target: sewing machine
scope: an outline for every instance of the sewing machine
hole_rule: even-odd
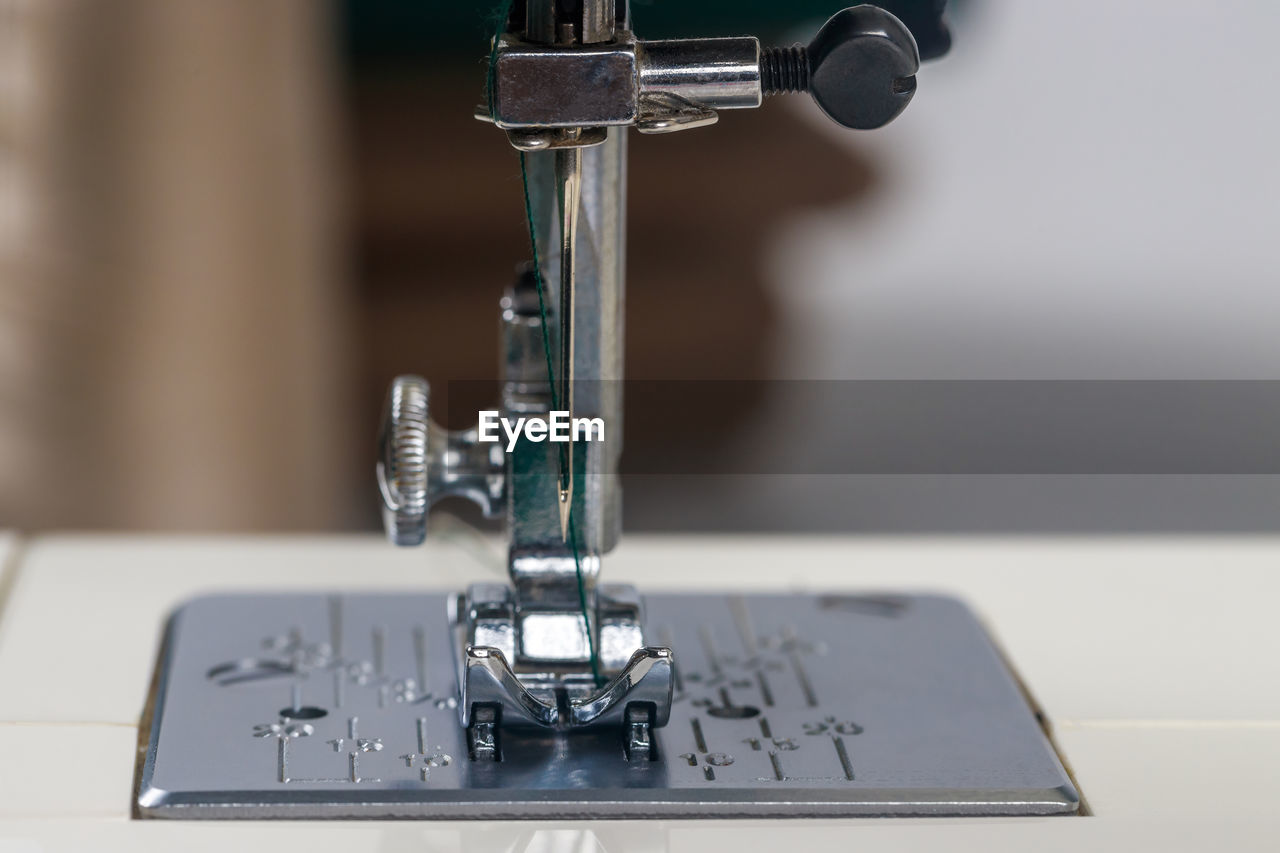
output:
[[[520,153],[533,256],[502,300],[502,396],[477,429],[448,432],[431,422],[430,388],[419,376],[399,377],[389,393],[377,472],[388,536],[398,546],[421,545],[433,503],[460,495],[508,523],[507,584],[485,581],[450,594],[215,597],[193,601],[173,615],[159,668],[151,736],[140,777],[138,807],[142,817],[636,817],[1062,814],[1076,811],[1080,798],[1015,679],[966,606],[950,598],[890,593],[744,596],[731,590],[699,595],[642,595],[635,586],[600,582],[602,568],[619,539],[627,128],[652,136],[714,125],[721,110],[759,107],[767,95],[807,90],[827,116],[846,128],[875,129],[897,117],[914,94],[921,52],[909,28],[885,9],[862,5],[835,13],[807,46],[766,47],[750,37],[645,42],[631,32],[627,3],[516,3],[492,48],[480,119],[493,123]],[[224,634],[229,623],[267,639],[265,655]],[[925,34],[935,54],[946,39],[936,17]]]
[[[430,387],[418,377],[399,378],[390,390],[376,473],[392,547],[353,539],[283,543],[37,541],[18,561],[0,643],[0,669],[9,684],[32,681],[58,657],[76,662],[77,675],[0,703],[4,721],[40,720],[35,739],[5,726],[8,752],[24,770],[0,789],[24,818],[72,811],[83,820],[55,828],[28,823],[39,849],[190,844],[192,826],[171,819],[226,819],[220,843],[338,850],[371,843],[390,849],[636,849],[847,844],[847,825],[812,820],[865,816],[966,818],[913,824],[875,822],[858,828],[879,845],[1025,849],[1060,838],[1082,845],[1133,833],[1180,810],[1162,791],[1194,783],[1196,763],[1212,764],[1231,778],[1210,799],[1259,817],[1269,805],[1266,782],[1230,735],[1163,730],[1132,682],[1149,678],[1150,701],[1183,708],[1183,669],[1219,674],[1189,716],[1262,715],[1238,686],[1249,678],[1212,639],[1187,637],[1177,614],[1220,593],[1169,580],[1169,608],[1139,617],[1086,592],[1102,582],[1147,590],[1146,567],[1215,560],[1215,546],[1137,544],[1120,554],[1088,544],[650,539],[619,549],[623,276],[626,128],[653,135],[706,127],[725,109],[759,107],[765,95],[806,89],[837,124],[870,129],[892,120],[912,97],[919,58],[945,48],[945,28],[913,32],[887,11],[863,6],[837,13],[807,47],[766,48],[750,37],[645,43],[631,33],[625,3],[518,3],[494,45],[480,119],[493,123],[523,156],[533,254],[502,301],[502,417],[547,423],[559,412],[604,423],[601,440],[552,442],[550,427],[512,442],[484,440],[482,428],[449,432],[432,423]],[[435,502],[460,495],[507,524],[504,551],[450,528],[430,542],[427,519]],[[581,821],[520,828],[504,824],[251,824],[256,818]],[[1139,675],[1120,667],[1107,690],[1079,688],[1136,634]],[[96,607],[106,577],[136,590],[127,615]],[[1257,582],[1275,548],[1261,545],[1226,575]],[[959,586],[995,619],[1000,645],[964,602],[929,590]],[[1082,819],[1082,790],[1131,821]],[[75,630],[50,635],[32,615],[56,609]],[[171,610],[158,655],[148,655],[161,613]],[[646,587],[600,581],[604,572],[646,579]],[[1173,847],[1184,841],[1175,818],[1158,838]],[[1178,653],[1163,666],[1151,649],[1171,642]],[[788,818],[746,829],[725,819]],[[808,592],[780,592],[794,571]],[[1262,607],[1260,598],[1230,602],[1241,613]],[[1048,715],[1069,722],[1052,738]]]

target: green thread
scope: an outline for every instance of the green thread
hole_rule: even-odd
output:
[[[514,0],[507,0],[503,4],[496,8],[492,13],[494,35],[491,40],[491,46],[486,77],[486,87],[485,92],[489,115],[491,119],[495,117],[495,89],[496,67],[500,38],[508,23]]]

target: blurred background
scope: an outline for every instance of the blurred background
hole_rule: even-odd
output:
[[[1276,531],[1280,522],[1280,262],[1280,120],[1274,95],[1280,6],[1268,0],[1120,0],[1097,7],[1011,0],[951,0],[952,54],[924,68],[913,106],[886,131],[856,135],[830,125],[806,98],[778,99],[699,131],[632,140],[626,369],[637,382],[686,383],[682,411],[646,404],[642,385],[627,407],[626,522],[628,530],[1005,532]],[[497,369],[498,299],[527,250],[516,157],[501,134],[471,118],[483,84],[490,5],[432,0],[0,0],[0,526],[28,529],[359,530],[378,526],[371,460],[384,391],[392,375],[416,371],[456,394],[444,417],[456,428],[472,422]],[[635,29],[647,38],[751,33],[776,42],[804,41],[839,3],[633,0]]]

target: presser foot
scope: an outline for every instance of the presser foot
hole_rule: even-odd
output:
[[[622,672],[599,690],[590,690],[591,682],[575,684],[552,680],[525,682],[515,674],[499,649],[473,646],[466,649],[460,681],[461,722],[467,732],[468,752],[474,761],[501,761],[499,727],[538,726],[563,732],[589,727],[616,726],[622,733],[623,754],[629,762],[653,760],[653,729],[668,723],[674,686],[672,653],[669,649],[646,647],[635,652]]]
[[[449,616],[458,664],[458,709],[460,723],[467,733],[468,753],[473,761],[502,761],[502,732],[514,729],[547,729],[565,733],[588,728],[613,728],[622,733],[622,754],[632,762],[652,759],[654,729],[668,724],[674,690],[674,659],[670,649],[643,645],[643,610],[637,590],[627,585],[605,585],[589,591],[588,620],[579,604],[544,595],[519,597],[513,588],[495,584],[477,584],[451,602]]]

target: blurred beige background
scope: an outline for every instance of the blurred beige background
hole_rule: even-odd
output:
[[[473,120],[480,38],[440,57],[429,48],[351,69],[343,55],[341,7],[312,0],[58,0],[48,3],[4,1],[6,60],[17,83],[6,99],[9,217],[4,238],[3,322],[10,345],[2,361],[0,524],[19,528],[300,529],[370,528],[378,523],[371,461],[383,393],[395,373],[423,372],[446,401],[450,386],[492,391],[497,369],[498,299],[527,252],[516,159],[502,135]],[[725,116],[717,139],[690,133],[632,149],[631,178],[638,188],[630,208],[631,242],[648,256],[630,267],[628,371],[645,379],[763,377],[772,357],[777,314],[763,275],[769,234],[796,212],[839,204],[872,188],[874,177],[864,163],[785,110]],[[640,468],[680,438],[663,412],[634,409],[628,416],[628,458]],[[462,427],[490,397],[472,394],[436,417]],[[727,428],[752,402],[749,395],[704,416]],[[807,156],[790,170],[760,169],[761,163],[790,157],[799,143]]]
[[[359,462],[348,453],[349,334],[345,324],[344,252],[334,178],[338,171],[335,61],[325,6],[308,0],[29,0],[0,0],[0,402],[0,519],[14,527],[309,528],[352,525],[352,505]]]
[[[627,529],[969,532],[1273,531],[1280,527],[1280,475],[1269,425],[1280,423],[1280,244],[1273,237],[1280,224],[1280,113],[1273,108],[1280,6],[1268,0],[1123,0],[1086,15],[1069,3],[952,0],[953,54],[923,69],[918,98],[893,126],[872,134],[841,133],[801,97],[723,116],[715,129],[632,141],[626,359],[631,378],[748,381],[726,403],[699,410],[696,431],[658,407],[627,409]],[[444,6],[396,0],[0,0],[0,527],[249,530],[373,529],[378,524],[371,461],[383,391],[396,372],[423,372],[446,398],[450,382],[491,381],[496,371],[498,297],[527,250],[515,157],[500,135],[470,118],[481,85],[486,4]],[[1170,443],[1148,423],[1086,447],[1114,460],[1103,472],[1070,469],[1076,411],[1051,381],[1190,381],[1183,400],[1205,435],[1186,466],[1129,467],[1125,449]],[[878,399],[855,382],[904,382],[905,408],[875,425],[888,457],[964,387],[944,384],[990,379],[1044,383],[1045,407],[994,406],[978,387],[970,403],[998,429],[970,422],[971,449],[929,470],[880,470],[859,461],[869,424],[843,403]],[[724,0],[657,0],[636,13],[737,32]],[[809,11],[757,3],[751,26],[794,26],[797,40],[814,29]],[[999,435],[1048,420],[1026,443],[1033,465],[1010,470]],[[351,48],[359,26],[399,45],[372,58]],[[679,454],[709,461],[692,476],[648,474]],[[1213,384],[1259,380],[1231,409]],[[461,427],[484,399],[457,401],[443,417]],[[811,387],[759,379],[843,382],[829,401]],[[445,8],[456,29],[435,26]]]

